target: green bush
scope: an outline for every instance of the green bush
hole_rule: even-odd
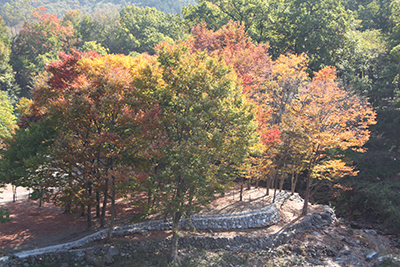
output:
[[[347,217],[351,217],[356,220],[362,218],[369,221],[382,224],[386,227],[397,232],[400,231],[400,179],[396,177],[382,181],[372,181],[369,179],[364,179],[361,177],[353,178],[345,182],[347,189],[340,192],[336,197],[334,204],[338,213],[342,216]]]
[[[10,213],[10,212],[7,207],[4,208],[0,207],[0,223],[5,223],[11,221],[10,217],[9,219]]]
[[[398,152],[379,151],[374,150],[361,155],[354,153],[347,156],[353,159],[356,168],[360,171],[358,176],[341,178],[336,185],[328,185],[321,187],[315,195],[317,201],[325,204],[332,203],[335,207],[336,212],[338,216],[348,219],[365,221],[382,226],[396,232],[400,232],[400,156]]]

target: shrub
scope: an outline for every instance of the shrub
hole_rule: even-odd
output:
[[[11,221],[10,217],[9,219],[10,213],[10,212],[7,207],[4,208],[0,207],[0,223],[5,223],[9,221]]]

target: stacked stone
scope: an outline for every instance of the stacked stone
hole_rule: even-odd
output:
[[[326,206],[324,212],[320,214],[316,213],[306,218],[301,222],[285,229],[282,233],[273,235],[266,237],[251,237],[237,236],[233,238],[205,237],[198,237],[186,236],[180,239],[181,246],[198,246],[206,248],[221,248],[230,247],[236,249],[261,249],[284,243],[294,238],[307,230],[322,227],[328,225],[336,218],[333,210]],[[189,219],[183,218],[180,223],[180,227],[186,229],[215,230],[243,229],[268,227],[280,221],[279,211],[275,203],[262,209],[240,213],[216,215],[193,215]],[[106,235],[108,230],[106,229],[76,241],[68,243],[34,250],[17,253],[14,257],[22,258],[36,256],[47,253],[58,253],[76,249],[94,241],[103,239]],[[146,234],[150,230],[168,230],[172,229],[172,220],[163,221],[157,220],[113,228],[113,235],[120,236],[138,233]],[[279,204],[285,203],[288,199],[302,201],[298,195],[291,196],[289,192],[284,191],[276,195],[275,201]],[[0,262],[8,262],[9,257],[1,257]]]

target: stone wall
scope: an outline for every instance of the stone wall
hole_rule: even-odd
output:
[[[170,243],[170,239],[142,242],[132,242],[128,243],[123,247],[118,249],[103,245],[98,248],[78,249],[86,244],[105,237],[107,229],[101,231],[74,242],[28,251],[17,253],[13,256],[0,258],[0,267],[5,266],[31,266],[40,265],[44,258],[49,262],[59,262],[71,259],[81,262],[89,261],[90,255],[104,255],[110,260],[115,256],[129,257],[132,253],[141,252],[150,252],[167,248]],[[263,237],[255,237],[237,236],[230,238],[210,237],[187,235],[180,238],[179,245],[182,248],[195,247],[200,247],[204,249],[214,249],[221,248],[227,250],[263,250],[272,247],[278,246],[289,241],[305,232],[328,225],[335,219],[334,211],[325,205],[323,213],[314,213],[305,218],[301,222],[289,226],[284,230],[272,235]],[[220,215],[198,215],[192,216],[188,219],[182,220],[181,227],[185,228],[225,230],[230,229],[238,229],[268,227],[280,221],[279,212],[275,203],[259,210],[241,213]],[[153,230],[166,230],[172,228],[171,221],[151,221],[120,227],[114,227],[113,235],[126,235],[138,233],[144,234],[148,231]],[[293,197],[287,192],[278,193],[276,200],[278,204],[282,204],[289,199],[294,199],[301,202],[301,198],[297,195]]]
[[[183,217],[180,222],[180,227],[183,229],[193,229],[204,230],[208,229],[215,230],[241,229],[258,228],[268,227],[275,224],[280,221],[279,211],[275,203],[264,208],[257,210],[240,213],[215,215],[194,215],[189,218]],[[171,230],[173,226],[170,218],[166,222],[161,220],[139,223],[131,225],[118,227],[114,228],[113,235],[127,235],[135,233],[139,233],[145,230],[151,231],[152,230]]]
[[[216,215],[194,215],[187,219],[182,217],[180,224],[181,228],[186,229],[197,229],[201,230],[208,229],[214,230],[221,229],[242,229],[268,227],[280,221],[279,211],[275,203],[264,208],[258,210],[240,213]],[[98,232],[73,242],[53,246],[17,253],[14,255],[20,258],[47,253],[66,251],[78,248],[95,241],[105,238],[108,230],[106,229]],[[126,226],[114,227],[113,231],[113,235],[118,236],[130,235],[138,233],[145,233],[146,231],[157,230],[168,230],[172,229],[172,221],[168,220],[165,222],[161,220],[156,220],[128,225]],[[291,196],[285,191],[278,194],[276,199],[278,204]],[[5,258],[0,258],[0,262],[5,260]]]
[[[51,266],[68,266],[67,262],[82,265],[106,266],[114,262],[117,257],[134,258],[136,253],[149,253],[168,249],[171,241],[170,237],[162,240],[153,240],[141,242],[127,242],[120,247],[116,247],[104,244],[84,249],[74,249],[67,251],[48,253],[40,255],[32,255],[21,258],[15,256],[4,262],[0,266],[8,267],[43,266],[45,264]],[[266,250],[287,243],[293,239],[308,231],[314,231],[315,229],[327,226],[334,221],[335,215],[332,209],[328,207],[324,207],[324,212],[320,213],[314,213],[305,218],[300,222],[289,226],[278,233],[263,237],[257,237],[237,236],[229,238],[196,236],[188,235],[182,236],[179,240],[179,248],[189,248],[194,247],[211,250],[212,249],[222,249],[230,251],[253,251]]]

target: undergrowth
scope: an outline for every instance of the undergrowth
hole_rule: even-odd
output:
[[[356,177],[349,177],[343,178],[339,181],[339,185],[336,186],[332,200],[338,214],[345,217],[356,220],[362,219],[368,221],[380,224],[394,232],[400,232],[400,156],[393,153],[373,152],[366,154],[354,161],[361,173]]]
[[[0,223],[5,223],[11,221],[11,218],[8,216],[10,216],[10,212],[7,207],[4,208],[0,207]]]

